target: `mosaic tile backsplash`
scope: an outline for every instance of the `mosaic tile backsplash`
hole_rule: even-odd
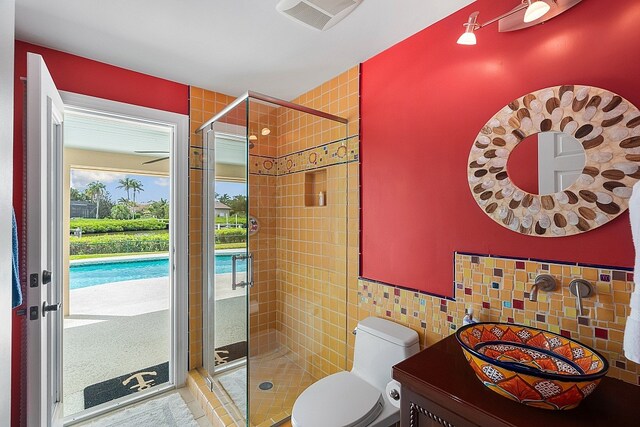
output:
[[[454,257],[455,269],[455,299],[450,300],[363,279],[359,280],[358,289],[359,307],[358,314],[361,319],[370,315],[390,318],[395,321],[413,328],[419,333],[422,347],[426,347],[455,332],[462,324],[465,308],[473,308],[475,319],[479,321],[496,321],[522,324],[547,330],[567,336],[594,348],[604,355],[610,363],[609,376],[640,386],[640,365],[625,359],[622,348],[625,322],[630,310],[629,306],[630,296],[633,289],[633,275],[630,271],[614,267],[594,266],[456,253]],[[569,293],[569,282],[576,278],[583,278],[593,283],[597,289],[595,295],[583,300],[584,315],[580,316],[577,310],[576,297]],[[557,280],[558,288],[551,293],[539,292],[537,301],[529,301],[529,292],[537,274],[551,274]]]

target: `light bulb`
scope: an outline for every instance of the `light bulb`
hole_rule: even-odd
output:
[[[271,131],[270,130],[270,129],[266,127],[261,130],[261,134],[264,136],[269,135]]]
[[[529,0],[529,5],[525,12],[524,18],[524,22],[527,23],[534,21],[540,18],[546,14],[550,9],[550,5],[543,1],[540,0],[532,2]]]
[[[254,141],[258,139],[256,135],[250,135],[249,137],[249,141]]]
[[[472,31],[466,31],[461,35],[457,41],[457,44],[464,45],[476,45],[477,41],[475,33]]]

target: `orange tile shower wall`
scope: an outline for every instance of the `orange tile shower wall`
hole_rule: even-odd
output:
[[[202,191],[203,180],[202,165],[202,135],[195,132],[201,125],[232,102],[234,98],[230,96],[190,86],[190,138],[189,181],[189,368],[193,369],[202,366],[203,332],[202,324],[203,320],[202,279],[202,225],[203,212]]]
[[[280,344],[291,350],[296,361],[317,379],[346,368],[347,349],[353,343],[347,340],[347,307],[349,286],[354,306],[356,301],[357,283],[359,200],[358,156],[359,142],[359,67],[356,66],[327,82],[293,100],[295,103],[349,119],[349,126],[288,109],[282,109],[278,119],[277,200],[277,320]],[[324,171],[316,183],[325,187],[326,206],[314,206],[317,195],[313,194],[305,199],[305,181],[310,179],[309,173]]]
[[[630,293],[633,287],[633,274],[625,269],[598,267],[466,254],[455,254],[455,301],[362,279],[358,283],[358,316],[362,318],[372,315],[390,319],[410,327],[419,333],[422,347],[428,346],[453,333],[461,326],[465,308],[473,308],[475,320],[518,323],[565,335],[592,347],[605,356],[611,365],[607,375],[640,386],[640,366],[624,358],[622,347],[624,326],[629,312]],[[580,316],[576,308],[576,299],[569,291],[569,282],[576,278],[583,278],[595,284],[597,294],[584,300],[585,315]],[[558,290],[548,293],[540,291],[536,302],[528,300],[531,286],[538,274],[552,274],[558,282]]]
[[[254,278],[256,285],[250,290],[250,316],[249,320],[250,348],[250,355],[254,356],[273,350],[277,345],[275,334],[277,327],[276,323],[277,297],[276,293],[277,283],[276,272],[277,260],[275,255],[277,248],[276,197],[277,181],[275,175],[251,173],[251,165],[271,159],[273,165],[277,150],[278,137],[277,130],[278,110],[275,106],[251,100],[249,104],[249,115],[248,134],[256,137],[249,152],[249,214],[259,221],[259,231],[249,236],[249,250],[254,256]]]

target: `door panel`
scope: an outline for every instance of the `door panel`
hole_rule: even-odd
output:
[[[565,189],[574,182],[581,174],[585,164],[585,154],[582,145],[575,139],[569,135],[559,132],[542,132],[538,134],[539,194],[551,194]]]
[[[61,254],[59,250],[61,223],[60,169],[62,152],[62,126],[64,115],[64,105],[44,62],[41,56],[29,53],[27,61],[27,268],[29,285],[27,289],[28,318],[27,327],[27,399],[28,403],[27,426],[48,426],[61,425],[61,379],[60,375],[62,327],[61,294]]]

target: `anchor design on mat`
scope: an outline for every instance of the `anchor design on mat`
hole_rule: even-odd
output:
[[[132,385],[129,389],[140,391],[150,388],[154,385],[154,379],[145,380],[144,375],[149,375],[156,376],[158,372],[154,371],[149,372],[140,372],[132,375],[125,380],[122,384],[126,386],[132,381],[136,379],[137,383]]]
[[[228,355],[230,351],[224,350],[215,350],[215,365],[226,364],[229,358],[228,356],[221,356],[221,354],[225,354]]]

